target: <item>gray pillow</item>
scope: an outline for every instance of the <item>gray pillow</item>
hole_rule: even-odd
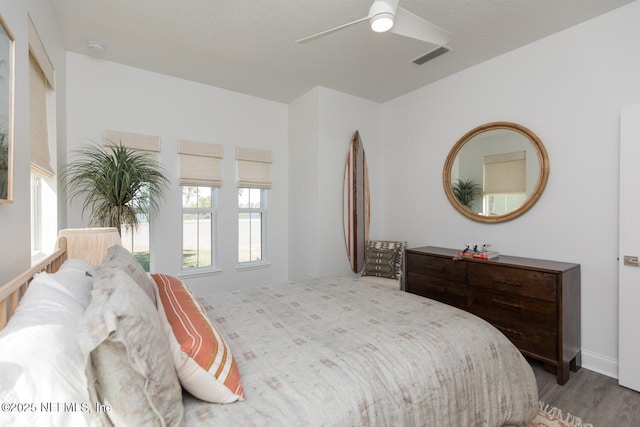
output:
[[[156,305],[155,285],[152,281],[136,258],[127,249],[120,245],[113,245],[108,250],[100,266],[105,267],[115,267],[119,268],[128,274],[140,287],[149,297],[153,304]]]
[[[117,268],[100,266],[96,269],[94,277],[95,284],[91,302],[80,322],[79,342],[87,360],[87,375],[94,387],[89,387],[95,404],[110,405],[106,413],[114,425],[147,425],[176,426],[180,424],[183,415],[182,390],[178,380],[168,342],[156,308],[128,274]]]

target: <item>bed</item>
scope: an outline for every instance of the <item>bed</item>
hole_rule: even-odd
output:
[[[537,388],[532,369],[515,347],[491,325],[472,315],[441,303],[353,277],[336,277],[284,283],[194,298],[179,279],[160,274],[135,278],[157,284],[151,295],[135,286],[131,266],[93,268],[76,260],[67,260],[64,244],[55,254],[0,289],[0,326],[0,400],[3,404],[0,420],[1,425],[133,425],[131,415],[121,412],[119,407],[140,399],[151,408],[151,418],[137,418],[134,425],[237,426],[486,426],[523,425],[534,417],[538,408]],[[198,356],[186,357],[184,344],[175,345],[178,336],[170,317],[183,312],[166,299],[176,295],[174,284],[182,285],[192,310],[207,317],[199,320],[209,325],[229,363],[224,365],[240,377],[208,384],[213,369],[201,369],[195,362]],[[158,305],[159,326],[147,326],[127,337],[117,338],[122,329],[109,329],[100,340],[95,334],[105,332],[86,320],[89,312],[96,311],[109,320],[104,308],[119,291],[123,299],[116,301],[117,309],[133,301],[146,301],[134,310],[139,318],[152,318],[147,297]],[[156,350],[156,343],[136,342],[128,349],[128,356],[101,373],[95,345],[112,340],[99,357],[112,360],[120,350],[113,346],[130,338],[137,340],[155,339],[166,334],[167,351]],[[132,371],[119,371],[137,358],[147,364]],[[58,301],[73,295],[73,309],[59,305]],[[171,366],[164,371],[157,357],[169,358]],[[147,375],[137,390],[132,377]],[[161,383],[177,374],[179,385]],[[63,317],[44,314],[48,309],[62,311]],[[37,311],[28,305],[40,299]],[[126,286],[104,284],[128,281]],[[29,345],[29,335],[40,337]],[[200,352],[205,346],[200,342],[195,345]],[[115,314],[114,323],[125,316]]]

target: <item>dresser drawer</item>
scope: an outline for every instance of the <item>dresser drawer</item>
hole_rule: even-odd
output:
[[[418,295],[429,298],[458,307],[463,308],[467,308],[467,286],[463,283],[451,281],[432,276],[426,276],[414,273],[410,271],[407,276],[406,283],[406,291]]]
[[[525,296],[553,302],[557,302],[557,283],[558,277],[554,274],[541,271],[535,271],[511,267],[488,264],[484,264],[480,262],[468,262],[468,285],[473,286],[482,287],[495,290],[506,293]]]
[[[488,316],[484,318],[504,334],[517,348],[532,355],[552,360],[558,360],[558,350],[557,335],[555,331],[537,327],[530,324],[515,322],[492,316]]]
[[[451,258],[423,255],[409,252],[407,255],[407,267],[408,271],[414,272],[419,274],[446,279],[450,281],[465,282],[467,275],[467,263],[463,262],[455,261]]]
[[[511,321],[529,324],[539,328],[554,329],[557,327],[557,307],[555,303],[537,299],[528,298],[520,296],[486,291],[482,288],[469,288],[468,299],[469,310],[479,316],[485,318],[489,316],[501,318]]]

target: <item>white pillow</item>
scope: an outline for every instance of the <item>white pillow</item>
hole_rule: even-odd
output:
[[[0,425],[94,426],[98,422],[93,415],[85,371],[84,358],[77,341],[76,324],[84,309],[76,297],[53,275],[42,273],[34,278],[14,314],[5,328],[0,333],[0,403],[28,406],[26,411],[0,411]],[[49,412],[40,405],[54,404]]]
[[[80,260],[70,259],[64,262],[57,272],[51,275],[81,304],[84,309],[89,305],[93,283],[93,267]]]
[[[66,259],[58,271],[70,270],[74,270],[82,272],[89,272],[91,276],[94,269],[94,267],[84,261],[77,259]]]

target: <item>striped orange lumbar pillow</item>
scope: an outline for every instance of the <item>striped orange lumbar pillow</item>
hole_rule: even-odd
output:
[[[180,382],[184,388],[197,398],[213,403],[230,403],[240,400],[245,400],[239,372],[234,358],[218,329],[212,324],[203,308],[183,282],[174,277],[162,274],[153,274],[152,276],[158,288],[158,308],[165,327],[165,332],[169,338],[174,361]]]

